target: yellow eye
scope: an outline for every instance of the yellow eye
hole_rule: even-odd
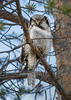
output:
[[[41,19],[40,23],[42,23],[46,20],[45,19],[46,18]]]

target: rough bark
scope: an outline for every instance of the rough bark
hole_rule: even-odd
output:
[[[56,28],[58,29],[59,27],[59,30],[52,35],[56,38],[61,38],[61,39],[54,39],[54,47],[57,55],[56,56],[57,60],[57,64],[58,72],[57,74],[59,82],[64,90],[68,98],[67,100],[71,100],[71,17],[68,16],[64,14],[60,13],[60,11],[58,9],[61,9],[64,5],[69,4],[69,5],[71,4],[71,0],[63,0],[65,1],[61,0],[56,0],[56,4],[57,10],[56,8],[55,10],[55,14],[54,12],[55,19],[57,26]],[[58,100],[62,100],[59,95]],[[62,39],[63,38],[61,37],[65,37],[65,39]]]

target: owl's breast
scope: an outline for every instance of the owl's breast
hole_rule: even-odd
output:
[[[41,29],[37,27],[32,27],[29,31],[30,37],[33,41],[33,42],[35,45],[36,46],[42,49],[44,54],[48,54],[48,53],[50,50],[52,42],[52,39],[48,39],[48,38],[52,38],[51,32],[50,32],[46,30]]]

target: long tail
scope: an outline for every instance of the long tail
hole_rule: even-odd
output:
[[[35,72],[35,68],[37,64],[37,58],[35,54],[31,52],[30,54],[29,52],[28,59],[28,72],[29,70],[27,77],[28,81],[28,85],[32,85],[33,88],[35,85],[35,81],[36,77]]]
[[[33,88],[35,85],[35,80],[36,78],[35,71],[28,73],[28,85],[32,85]]]

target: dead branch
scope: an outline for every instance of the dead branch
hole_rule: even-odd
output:
[[[27,77],[27,72],[23,71],[21,72],[11,73],[5,74],[7,73],[2,73],[4,74],[0,75],[0,83],[1,85],[4,81],[8,81],[14,79],[23,79]],[[49,73],[41,72],[36,72],[36,75],[37,79],[41,79],[41,80],[50,84],[54,85],[53,81],[52,80],[48,74]]]
[[[0,19],[4,19],[15,23],[20,24],[20,22],[18,16],[15,14],[13,14],[5,10],[0,9]],[[22,18],[23,22],[25,22],[28,27],[28,25],[29,21],[25,18],[24,17]]]

